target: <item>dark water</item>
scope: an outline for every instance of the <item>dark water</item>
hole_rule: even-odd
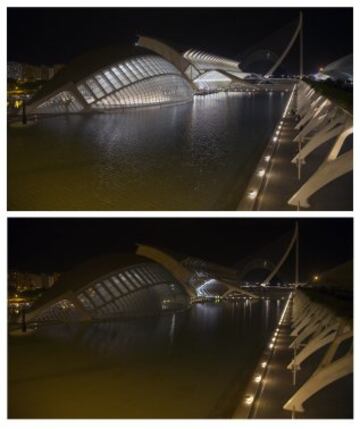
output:
[[[198,97],[191,103],[168,107],[129,110],[121,113],[63,116],[49,118],[25,127],[10,125],[8,131],[8,203],[11,210],[202,210],[235,209],[253,170],[285,106],[288,96],[284,93],[254,94],[218,94],[205,97]]]
[[[90,418],[188,418],[229,417],[246,385],[279,318],[285,301],[278,296],[274,298],[221,304],[198,304],[189,311],[152,319],[123,322],[114,322],[47,327],[38,330],[35,336],[11,336],[9,344],[9,417]]]

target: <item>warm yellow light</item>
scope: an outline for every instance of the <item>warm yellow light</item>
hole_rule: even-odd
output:
[[[319,276],[318,275],[314,275],[314,278],[313,276],[314,281],[315,281],[319,280]]]
[[[251,199],[255,199],[257,195],[257,191],[255,190],[251,190],[248,194],[249,198]]]
[[[264,361],[261,363],[261,367],[264,368],[265,368],[267,364],[266,361]]]
[[[256,383],[260,383],[261,379],[262,379],[261,375],[256,375],[254,379],[254,380]]]
[[[251,405],[252,404],[254,400],[254,396],[249,394],[245,396],[245,402],[247,405]]]
[[[264,158],[266,162],[269,162],[271,158],[270,155],[266,155]]]
[[[258,176],[260,177],[264,177],[265,173],[265,169],[260,169],[258,172]]]

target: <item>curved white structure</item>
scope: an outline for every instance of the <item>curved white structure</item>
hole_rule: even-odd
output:
[[[295,193],[288,199],[288,204],[301,208],[306,208],[310,207],[308,199],[319,190],[331,182],[353,170],[353,151],[349,150],[339,155],[347,139],[353,132],[353,120],[352,115],[343,109],[321,95],[318,95],[306,82],[300,82],[298,90],[298,113],[301,118],[295,127],[299,132],[293,141],[297,143],[301,143],[300,149],[291,162],[299,167],[317,149],[324,144],[330,142],[331,148],[325,159],[311,176],[307,178]]]
[[[266,278],[263,282],[264,285],[268,285],[274,276],[277,274],[281,267],[284,263],[295,244],[298,238],[298,224],[296,224],[295,228],[294,233],[288,246],[285,252],[272,271]]]
[[[240,67],[239,62],[221,56],[210,54],[206,52],[194,49],[190,49],[183,54],[183,57],[192,64],[200,71],[203,72],[207,70],[218,70],[240,72]]]
[[[27,315],[27,321],[61,321],[66,322],[88,320],[98,320],[111,318],[157,314],[163,310],[173,310],[185,308],[188,304],[188,298],[185,290],[167,270],[147,259],[138,256],[137,255],[107,255],[87,262],[62,275],[54,287],[46,291],[30,310]]]
[[[179,69],[164,58],[153,54],[152,52],[139,47],[124,47],[123,51],[110,48],[84,55],[62,70],[38,92],[28,105],[28,112],[40,114],[67,113],[76,113],[112,109],[174,103],[187,101],[191,101],[193,97],[193,90],[191,85]]]
[[[168,254],[154,247],[149,246],[145,245],[139,244],[137,248],[136,254],[139,255],[144,256],[158,263],[168,270],[177,280],[185,289],[190,297],[196,296],[194,290],[189,286],[189,282],[193,274],[188,270],[179,262]]]
[[[302,29],[302,13],[300,13],[299,20],[298,24],[294,33],[289,43],[283,52],[280,56],[277,61],[269,70],[265,75],[265,77],[268,77],[272,75],[280,65],[287,55],[294,44],[296,40]]]
[[[300,366],[303,362],[317,351],[326,346],[328,347],[320,363],[315,371],[284,405],[283,409],[293,412],[304,412],[304,402],[328,385],[352,373],[353,371],[353,348],[351,344],[346,345],[339,355],[339,347],[346,341],[353,337],[353,331],[352,322],[350,319],[336,315],[331,309],[324,305],[313,302],[305,295],[301,292],[297,291],[293,303],[294,329],[292,333],[296,338],[290,347],[294,348],[295,356],[286,368],[295,371],[300,370]]]

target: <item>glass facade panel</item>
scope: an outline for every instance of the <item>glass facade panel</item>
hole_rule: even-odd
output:
[[[126,285],[118,273],[118,282],[119,280],[118,286],[121,291],[124,294],[126,294],[130,291],[129,290]]]
[[[137,80],[136,78],[127,67],[123,64],[119,64],[119,66],[118,66],[121,71],[126,77],[128,81],[133,82]]]
[[[115,66],[111,68],[112,71],[117,77],[122,84],[122,85],[126,85],[131,82],[126,78],[126,77],[122,71],[117,67],[115,67]]]
[[[119,290],[116,286],[110,279],[106,279],[105,281],[104,279],[104,283],[106,287],[110,292],[112,296],[117,297],[121,295],[121,294]]]
[[[110,70],[106,70],[105,72],[104,70],[104,74],[109,81],[110,81],[114,88],[119,89],[122,85],[122,84],[119,80]]]
[[[114,91],[115,88],[114,88],[102,73],[98,73],[100,74],[96,74],[95,77],[98,83],[107,94],[108,94]]]
[[[146,283],[143,278],[139,272],[137,268],[133,268],[132,271],[133,274],[137,279],[142,286],[146,285]]]
[[[147,270],[146,270],[144,266],[140,266],[142,267],[138,267],[138,271],[139,269],[142,274],[143,279],[144,278],[147,285],[148,285],[152,284],[154,280],[153,279],[149,274]]]
[[[149,78],[133,84],[119,90],[116,93],[101,100],[101,105],[109,108],[114,107],[139,106],[164,103],[174,103],[182,101],[190,101],[192,98],[192,90],[189,84],[182,77],[174,75],[163,75]],[[114,94],[115,96],[118,101],[114,102]],[[99,105],[98,101],[95,105]]]
[[[77,87],[79,91],[86,101],[89,104],[95,101],[95,99],[87,86],[83,84],[79,85]]]
[[[93,310],[94,308],[94,307],[92,303],[89,298],[87,298],[84,294],[80,293],[78,296],[79,301],[80,301],[87,310]]]
[[[119,273],[118,275],[122,283],[125,284],[128,290],[132,291],[134,290],[134,286],[133,285],[127,278],[123,273]]]
[[[106,302],[108,302],[112,300],[112,297],[108,290],[100,283],[97,283],[95,287],[97,292],[99,292],[101,296],[104,300]]]
[[[134,59],[133,62],[134,64],[144,77],[147,77],[151,76],[151,75],[146,67],[144,67],[142,63],[141,63],[139,59]]]
[[[129,270],[125,273],[127,277],[132,283],[135,287],[136,288],[140,288],[141,286],[141,284],[137,278],[134,274],[133,270]]]
[[[91,300],[95,305],[97,307],[98,307],[104,304],[104,302],[94,288],[91,287],[86,290],[86,293]]]
[[[86,80],[86,83],[89,87],[93,93],[97,98],[100,98],[104,96],[105,94],[101,87],[99,85],[94,79],[91,78]]]
[[[63,91],[50,98],[36,107],[36,111],[39,113],[55,114],[56,113],[75,113],[79,112],[84,109],[81,104],[71,92],[67,91]]]

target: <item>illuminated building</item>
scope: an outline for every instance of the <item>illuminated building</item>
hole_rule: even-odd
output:
[[[218,91],[227,89],[231,86],[244,85],[243,80],[248,74],[241,71],[238,62],[222,57],[208,54],[200,51],[190,50],[182,54],[164,43],[157,40],[141,36],[134,46],[114,46],[86,53],[65,67],[38,92],[32,99],[28,107],[30,113],[50,114],[69,113],[81,113],[146,106],[170,104],[192,101],[194,93],[201,91]]]
[[[29,111],[36,113],[73,113],[141,106],[147,106],[192,101],[193,91],[191,85],[188,81],[176,67],[165,59],[144,48],[132,46],[121,47],[117,46],[103,49],[85,54],[64,68],[35,95],[29,106]]]
[[[21,81],[33,81],[44,80],[44,81],[52,79],[59,71],[64,66],[61,64],[56,64],[52,66],[48,66],[44,65],[38,66],[24,63],[9,61],[7,64],[7,78],[16,80]]]
[[[28,315],[28,320],[44,321],[49,320],[69,321],[84,320],[96,320],[122,316],[139,316],[154,315],[167,310],[176,310],[186,308],[188,304],[188,295],[172,274],[159,264],[153,262],[146,258],[136,255],[113,254],[97,258],[82,264],[69,272],[62,274],[58,282],[41,297],[33,306]]]
[[[17,62],[12,62],[12,61],[7,63],[7,78],[17,80],[22,79],[23,71],[23,66],[21,63]]]
[[[39,274],[26,272],[14,271],[10,271],[8,277],[9,288],[20,292],[30,291],[38,289],[47,289],[53,286],[56,280],[60,277],[60,273],[54,273],[50,275],[46,274]]]

